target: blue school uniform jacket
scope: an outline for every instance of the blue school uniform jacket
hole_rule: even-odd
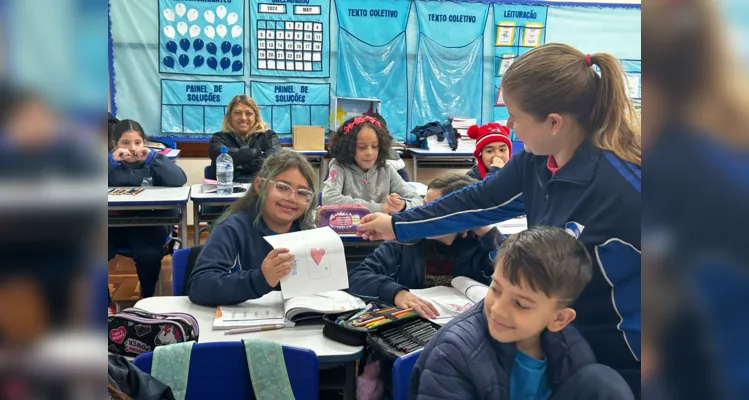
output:
[[[409,384],[409,398],[422,400],[429,399],[491,399],[510,400],[510,376],[517,350],[515,343],[501,343],[492,338],[488,330],[487,318],[484,312],[484,299],[470,309],[455,318],[439,330],[429,342],[415,364]],[[583,367],[596,362],[594,354],[585,340],[575,328],[569,326],[558,332],[544,331],[541,335],[541,345],[546,361],[546,376],[553,394],[565,381]],[[632,395],[626,384],[616,376],[609,382],[591,382],[579,390],[589,398],[606,399],[631,399]]]
[[[402,290],[422,288],[425,283],[427,246],[434,246],[440,254],[453,261],[453,276],[465,276],[482,283],[489,284],[494,270],[494,265],[490,255],[500,244],[504,237],[495,227],[479,239],[471,233],[465,238],[458,236],[450,246],[439,242],[422,240],[412,245],[389,241],[382,244],[358,266],[349,272],[349,293],[360,297],[394,304],[395,295]]]
[[[143,179],[149,177],[153,178],[153,186],[179,187],[183,186],[187,182],[187,178],[183,170],[167,157],[152,150],[143,162],[130,163],[114,161],[110,152],[108,159],[109,160],[108,173],[108,184],[110,187],[123,186],[141,186]]]
[[[589,139],[578,147],[570,161],[552,176],[547,167],[548,156],[536,156],[524,151],[517,154],[503,168],[479,183],[452,193],[426,206],[395,214],[392,219],[397,240],[403,241],[461,231],[527,214],[528,226],[547,225],[565,228],[585,245],[594,263],[594,277],[573,306],[577,311],[576,326],[589,342],[600,362],[620,372],[630,384],[639,386],[641,317],[640,168],[594,146]],[[525,202],[514,201],[522,197]]]
[[[188,295],[191,301],[197,304],[210,306],[238,304],[251,299],[259,298],[273,290],[278,290],[281,286],[270,287],[261,270],[262,263],[267,255],[274,248],[262,237],[278,234],[267,227],[261,217],[256,227],[254,223],[255,217],[248,209],[236,213],[214,226],[197,260],[189,280]],[[299,222],[295,222],[289,232],[295,232],[300,230]]]

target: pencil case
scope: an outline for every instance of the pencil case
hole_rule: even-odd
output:
[[[345,233],[352,234],[357,232],[360,220],[365,216],[371,213],[366,206],[357,204],[345,204],[341,205],[329,205],[321,207],[318,214],[318,227],[329,227],[337,233]]]
[[[366,342],[373,350],[393,362],[400,357],[418,350],[422,349],[440,328],[441,326],[429,320],[420,317],[415,319],[367,333]]]
[[[129,308],[108,317],[108,351],[113,354],[128,356],[133,356],[152,351],[158,346],[193,341],[197,342],[199,335],[199,326],[197,321],[192,315],[183,313],[151,313],[138,308]]]
[[[363,309],[356,310],[341,314],[327,314],[323,316],[324,327],[323,328],[323,335],[328,338],[335,341],[352,346],[363,346],[366,342],[367,333],[388,327],[397,326],[419,318],[418,314],[410,310],[405,310],[379,303],[372,303],[373,309],[362,314]],[[382,318],[377,321],[374,319],[370,319],[370,324],[362,324],[367,321],[367,318]],[[377,323],[373,326],[367,326],[374,323]]]

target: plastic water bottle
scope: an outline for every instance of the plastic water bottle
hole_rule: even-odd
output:
[[[221,146],[221,154],[217,157],[216,166],[217,188],[217,195],[229,195],[233,193],[233,175],[234,169],[232,157],[228,154],[228,150],[226,146]]]

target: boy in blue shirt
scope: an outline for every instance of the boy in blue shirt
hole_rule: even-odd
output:
[[[593,273],[591,260],[583,244],[560,228],[538,226],[507,238],[500,247],[491,284],[485,299],[444,326],[427,345],[414,367],[410,384],[410,398],[427,399],[431,398],[526,400],[567,399],[634,399],[633,395],[623,378],[611,368],[596,363],[592,350],[578,331],[570,325],[577,313],[570,306],[591,279]]]

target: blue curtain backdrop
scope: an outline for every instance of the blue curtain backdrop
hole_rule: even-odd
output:
[[[405,89],[399,84],[385,83],[387,77],[374,75],[378,80],[372,87],[397,87],[394,97],[388,99],[379,92],[373,95],[383,101],[383,112],[387,114],[389,123],[399,125],[403,114],[411,119],[416,96],[435,96],[428,92],[417,94],[413,89],[418,73],[422,72],[421,79],[426,79],[425,71],[417,68],[417,57],[426,62],[430,59],[423,54],[425,46],[434,47],[435,43],[420,45],[426,40],[419,40],[419,21],[415,6],[406,13],[405,32],[401,25],[379,41],[367,39],[369,25],[356,26],[345,35],[340,32],[337,8],[341,7],[338,0],[332,0],[327,28],[330,35],[330,78],[290,78],[249,76],[250,55],[255,50],[249,7],[258,1],[239,1],[244,4],[244,46],[242,57],[246,60],[244,74],[240,76],[202,76],[160,73],[160,14],[158,1],[110,0],[111,38],[112,55],[109,68],[113,101],[119,118],[132,118],[140,121],[148,133],[157,136],[174,136],[180,139],[207,139],[206,135],[190,133],[171,134],[161,129],[162,80],[229,82],[243,82],[246,93],[250,93],[250,82],[273,83],[284,82],[328,84],[330,89],[329,95],[345,95],[344,87],[350,79],[341,76],[346,70],[341,68],[339,53],[354,54],[346,43],[362,40],[372,45],[390,49],[391,54],[382,49],[383,57],[392,56],[391,79],[401,81],[404,68],[406,77]],[[585,52],[608,51],[623,60],[640,61],[640,5],[586,5],[570,6],[570,1],[559,5],[543,2],[543,6],[548,8],[544,42],[565,42]],[[472,98],[480,113],[475,116],[485,122],[494,120],[496,76],[495,61],[496,34],[494,7],[489,7],[485,23],[472,38],[483,36],[475,43],[469,39],[458,45],[445,43],[431,37],[438,47],[466,47],[465,51],[478,51],[472,45],[481,49],[477,57],[469,60],[478,64],[483,82]],[[23,21],[23,15],[33,15],[33,5],[17,1],[15,15]],[[358,8],[392,10],[401,0],[374,1],[375,6]],[[379,24],[393,19],[401,22],[400,10],[396,19],[389,13],[374,13]],[[387,107],[384,103],[402,104],[403,93],[407,93],[406,107]],[[369,96],[366,85],[357,85],[354,89],[363,96]],[[441,4],[435,1],[426,2],[419,0],[414,2],[416,6]],[[370,72],[369,66],[362,62],[363,67],[351,65],[353,71],[360,69]],[[395,56],[405,47],[405,61]],[[406,130],[410,130],[417,121],[406,122]],[[373,53],[359,59],[373,57],[379,50],[369,49]],[[349,2],[360,4],[358,0],[344,0],[343,5]],[[469,3],[465,5],[487,6],[489,2],[481,4]],[[216,121],[208,121],[206,126],[216,126]],[[445,51],[445,57],[454,57],[452,53]],[[446,115],[439,115],[437,119],[443,120]],[[356,50],[362,50],[362,46],[356,44]],[[282,140],[290,140],[289,136],[282,136]],[[35,64],[26,62],[24,68]],[[66,85],[48,85],[61,88]],[[452,6],[454,2],[443,2]],[[422,31],[429,28],[422,25]]]
[[[339,26],[338,43],[339,52],[336,95],[342,97],[367,98],[373,97],[381,100],[381,109],[390,131],[396,140],[405,141],[408,123],[408,98],[406,29],[411,3],[407,0],[337,0],[336,5]]]
[[[483,40],[489,5],[476,3],[431,2],[417,2],[416,6],[419,30],[419,41],[416,58],[414,92],[409,127],[417,126],[433,121],[445,121],[447,116],[457,116],[474,117],[482,121],[483,75]]]

